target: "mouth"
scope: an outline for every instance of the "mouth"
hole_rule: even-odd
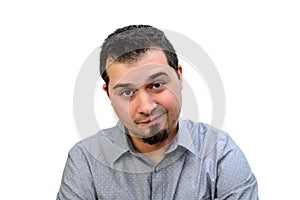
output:
[[[149,117],[149,118],[141,120],[141,121],[136,122],[137,125],[146,126],[153,125],[159,123],[161,121],[163,117],[166,113],[165,113],[158,115]]]

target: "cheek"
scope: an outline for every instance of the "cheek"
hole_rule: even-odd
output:
[[[112,105],[114,109],[120,120],[125,121],[132,121],[134,118],[135,112],[135,108],[130,102],[126,101],[117,101],[119,102],[114,101],[113,103],[112,101]]]
[[[136,111],[136,107],[134,107],[134,105],[129,103],[127,107],[127,111],[126,109],[127,114],[127,118],[132,120],[133,119],[135,118]]]
[[[117,101],[115,100],[111,102],[111,104],[119,118],[121,119],[125,119],[129,117],[129,114],[128,103],[123,102],[121,101]]]
[[[181,107],[182,100],[181,91],[180,82],[175,81],[170,84],[169,84],[167,88],[168,88],[163,96],[165,102],[166,102],[171,105],[172,103],[172,106]]]
[[[175,93],[170,91],[166,91],[166,92],[159,96],[161,97],[157,98],[157,102],[170,112],[171,112],[170,114],[179,110],[180,110],[181,106],[181,97],[180,93]]]

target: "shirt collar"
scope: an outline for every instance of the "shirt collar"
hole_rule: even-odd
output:
[[[177,134],[174,139],[171,145],[167,151],[166,153],[168,153],[175,150],[179,145],[189,151],[195,155],[196,155],[196,152],[193,140],[193,137],[195,137],[195,133],[190,130],[189,131],[188,125],[185,120],[184,120],[181,118],[180,117],[178,121],[179,123],[179,128]]]
[[[126,130],[124,126],[121,122],[119,120],[116,126],[113,130],[115,130],[106,135],[110,142],[114,144],[114,149],[118,149],[117,153],[113,154],[110,160],[113,163],[122,155],[127,152],[135,152],[137,151],[133,149],[131,142],[128,138],[126,134]],[[196,155],[195,149],[193,141],[193,136],[194,138],[195,134],[193,131],[189,130],[188,125],[184,119],[183,121],[180,117],[178,121],[179,123],[179,128],[177,133],[172,143],[166,153],[176,150],[177,147],[180,146],[186,149],[195,155]]]

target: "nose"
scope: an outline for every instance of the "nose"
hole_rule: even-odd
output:
[[[140,114],[149,115],[157,106],[155,99],[153,98],[151,94],[150,95],[147,91],[141,90],[143,91],[139,91],[137,95],[136,93],[136,103],[135,101],[137,108],[137,112]]]

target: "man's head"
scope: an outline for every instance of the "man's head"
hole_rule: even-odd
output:
[[[140,25],[136,26],[128,26],[117,30],[108,37],[103,44],[100,55],[100,69],[101,75],[105,82],[103,87],[110,99],[113,107],[119,118],[128,130],[129,134],[132,136],[143,138],[144,142],[149,144],[153,144],[161,142],[168,137],[168,133],[176,131],[178,123],[178,118],[181,108],[181,91],[182,85],[181,70],[181,66],[178,66],[178,59],[173,47],[162,31],[150,26]]]

